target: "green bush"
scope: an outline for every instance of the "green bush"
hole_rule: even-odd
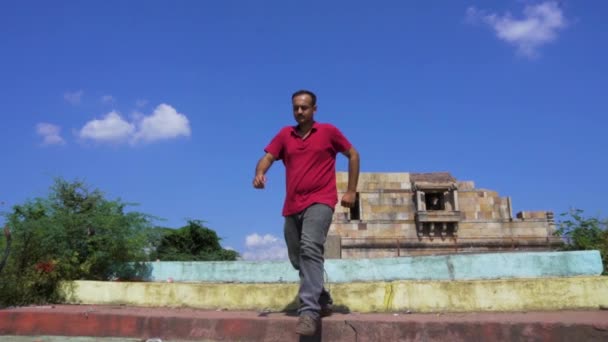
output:
[[[608,274],[608,220],[602,220],[596,217],[586,217],[583,215],[584,211],[580,209],[573,209],[568,212],[560,215],[565,218],[558,222],[558,228],[555,234],[564,238],[565,245],[564,250],[599,250],[602,257],[604,269],[603,274]]]
[[[9,256],[5,268],[0,275],[0,305],[15,305],[48,303],[61,301],[64,297],[58,285],[61,280],[89,280],[130,279],[144,277],[147,270],[142,261],[146,261],[145,249],[147,242],[146,229],[150,227],[148,216],[135,212],[125,212],[126,204],[118,200],[107,200],[99,190],[90,190],[88,186],[80,181],[68,182],[58,178],[52,186],[48,198],[37,198],[20,205],[15,205],[6,216],[7,225],[12,229],[12,243]]]
[[[202,222],[198,220],[190,220],[187,225],[179,229],[174,230],[163,236],[156,251],[156,257],[163,261],[234,261],[239,256],[235,251],[223,249],[220,244],[220,239],[214,231],[204,226]]]

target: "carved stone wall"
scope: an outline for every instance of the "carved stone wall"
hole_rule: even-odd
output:
[[[552,211],[524,211],[513,217],[510,197],[500,197],[497,192],[485,189],[477,189],[472,181],[458,181],[446,172],[432,173],[360,173],[358,201],[356,210],[337,206],[329,233],[333,247],[328,246],[327,257],[351,258],[474,252],[509,250],[550,250],[560,245],[561,241],[552,235],[555,230]],[[347,172],[337,172],[338,195],[342,196],[347,187]]]

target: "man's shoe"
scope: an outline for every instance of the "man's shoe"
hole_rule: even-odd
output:
[[[297,334],[304,336],[311,336],[315,334],[317,327],[317,320],[312,317],[313,316],[307,315],[301,315],[298,320],[295,330]]]
[[[320,314],[321,317],[326,317],[331,316],[333,312],[333,308],[332,304],[324,304],[326,305],[321,305]]]

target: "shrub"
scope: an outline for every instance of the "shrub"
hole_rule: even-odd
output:
[[[602,257],[604,268],[604,274],[608,274],[608,220],[602,220],[596,217],[585,217],[582,209],[572,209],[568,212],[560,215],[565,218],[557,223],[559,227],[556,234],[564,238],[565,243],[564,250],[599,250]]]
[[[147,243],[145,230],[149,227],[148,216],[135,212],[125,212],[126,204],[118,200],[107,200],[99,190],[90,190],[88,186],[80,181],[68,182],[58,178],[51,188],[49,196],[27,201],[23,204],[14,206],[6,216],[8,225],[12,231],[12,244],[6,266],[0,275],[0,305],[10,305],[37,304],[61,301],[65,297],[59,286],[60,281],[81,279],[88,280],[106,280],[116,278],[126,279],[142,277],[147,270],[141,262],[146,260],[144,249]]]

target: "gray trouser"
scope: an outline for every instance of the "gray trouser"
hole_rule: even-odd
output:
[[[298,311],[300,315],[305,314],[318,318],[321,305],[331,304],[331,299],[328,292],[324,288],[324,245],[328,231],[332,221],[333,211],[329,206],[322,204],[314,204],[299,213],[285,217],[284,232],[289,258],[294,268],[299,270],[300,282],[299,294],[300,304]]]

